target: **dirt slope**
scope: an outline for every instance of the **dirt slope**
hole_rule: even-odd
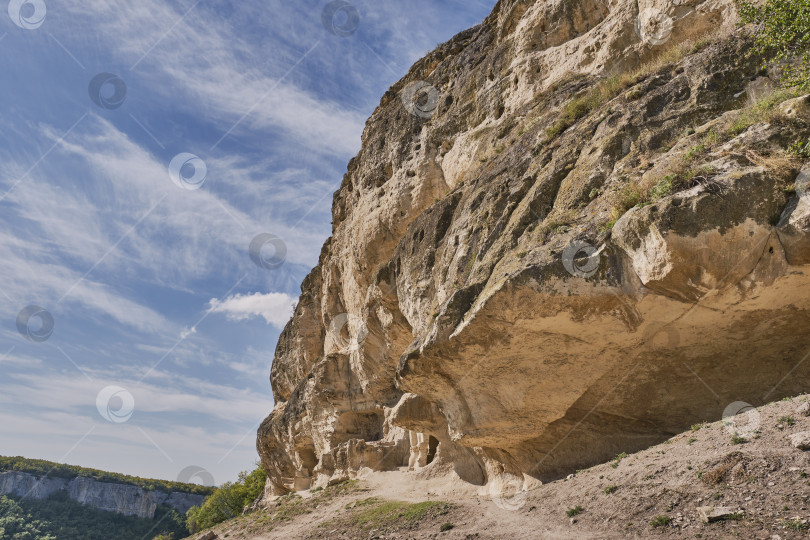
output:
[[[429,479],[423,472],[398,471],[379,473],[368,471],[363,478],[322,489],[287,495],[265,503],[265,507],[214,528],[217,538],[253,540],[291,538],[387,538],[506,539],[529,538],[774,538],[807,538],[810,531],[810,452],[793,447],[790,436],[810,430],[810,396],[805,395],[744,411],[740,415],[711,423],[699,424],[661,444],[576,473],[571,477],[507,496],[490,497],[486,492],[472,492],[470,487],[437,470]],[[701,518],[698,507],[727,507],[733,512],[727,519],[707,524]],[[582,511],[569,518],[577,506]]]

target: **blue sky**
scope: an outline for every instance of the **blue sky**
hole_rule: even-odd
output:
[[[11,0],[7,14],[0,12],[0,318],[0,454],[41,458],[148,477],[176,479],[188,465],[203,467],[221,484],[255,462],[255,429],[273,407],[268,375],[276,341],[298,295],[301,280],[316,263],[322,243],[330,234],[331,198],[360,142],[362,128],[387,88],[406,73],[413,62],[457,32],[479,23],[492,10],[495,0],[353,0],[335,13],[336,32],[329,32],[321,20],[327,1],[272,2],[215,0],[156,1]],[[337,36],[356,11],[357,31]]]

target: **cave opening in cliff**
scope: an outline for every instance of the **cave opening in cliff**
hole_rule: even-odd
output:
[[[426,460],[426,464],[430,464],[434,459],[437,452],[438,447],[439,443],[438,439],[431,435],[428,441],[428,448]]]
[[[297,451],[302,467],[309,477],[311,476],[318,462],[315,451],[314,445],[308,445],[297,448]]]
[[[383,436],[384,415],[378,410],[358,412],[352,411],[341,414],[339,420],[336,434],[340,434],[339,440],[342,442],[353,439],[362,439],[370,442],[381,440]]]

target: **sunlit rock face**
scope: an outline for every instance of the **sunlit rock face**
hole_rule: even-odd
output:
[[[76,478],[69,480],[62,478],[39,477],[18,471],[0,472],[0,494],[37,499],[46,499],[64,490],[71,499],[98,509],[141,518],[152,519],[159,504],[165,504],[174,508],[183,515],[193,506],[200,506],[206,497],[202,495],[176,492],[168,493],[158,491],[149,491],[132,485],[100,482],[90,478]]]
[[[334,230],[315,269],[304,282],[297,311],[280,338],[270,376],[277,406],[259,429],[257,447],[269,476],[268,494],[279,494],[354,477],[370,470],[410,469],[424,476],[444,472],[476,486],[499,485],[514,477],[528,486],[660,441],[697,422],[718,419],[732,402],[760,404],[807,388],[810,365],[799,365],[810,346],[810,219],[800,162],[770,158],[790,142],[810,137],[807,98],[786,102],[774,116],[739,125],[737,112],[774,83],[736,25],[732,1],[502,1],[483,24],[459,35],[417,63],[386,95],[366,126],[361,153],[352,160],[333,204]],[[560,126],[567,105],[601,82],[608,94]],[[654,186],[653,194],[634,201],[633,186]],[[715,42],[695,40],[710,31]]]

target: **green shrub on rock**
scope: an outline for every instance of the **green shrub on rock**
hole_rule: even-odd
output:
[[[790,86],[797,86],[805,90],[810,90],[810,0],[768,0],[762,4],[743,0],[736,0],[742,22],[746,24],[754,24],[758,26],[755,36],[758,53],[775,56],[776,61],[786,63],[784,79],[784,83]]]
[[[237,481],[225,483],[210,496],[205,501],[202,506],[192,507],[187,513],[187,527],[192,533],[209,528],[240,515],[245,507],[257,499],[263,492],[266,479],[266,474],[263,467],[259,466],[252,472],[245,471],[241,472]]]

